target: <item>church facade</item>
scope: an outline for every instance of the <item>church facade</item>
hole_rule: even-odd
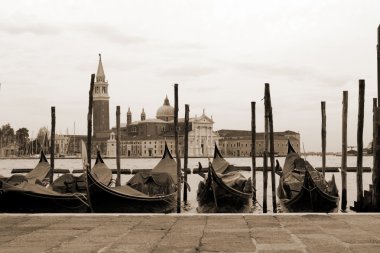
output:
[[[174,143],[174,109],[170,104],[169,99],[166,97],[162,106],[157,109],[156,118],[147,118],[143,108],[140,116],[140,120],[136,121],[132,121],[132,113],[129,107],[127,114],[127,122],[121,125],[121,156],[126,157],[161,157],[164,151],[166,141],[171,152],[175,154]],[[203,112],[202,116],[189,118],[189,147],[188,154],[192,157],[211,157],[213,154],[215,142],[218,146],[219,135],[213,130],[214,121]],[[107,157],[116,157],[116,127],[111,129],[110,139],[107,142]],[[179,118],[178,122],[179,134],[179,150],[180,156],[184,156],[184,131],[185,123],[183,118]]]

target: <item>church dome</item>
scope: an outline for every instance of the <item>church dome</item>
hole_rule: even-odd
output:
[[[159,119],[166,121],[169,121],[174,119],[174,107],[170,106],[169,99],[168,101],[167,95],[164,101],[164,104],[160,107],[158,109],[156,114],[156,118]]]

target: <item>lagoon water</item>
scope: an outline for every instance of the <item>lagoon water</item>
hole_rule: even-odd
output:
[[[38,163],[38,159],[2,159],[0,162],[0,175],[6,176],[10,176],[12,168],[33,168]],[[196,213],[197,202],[196,199],[196,193],[199,182],[204,179],[196,174],[188,174],[188,180],[191,190],[188,194],[188,199],[189,205],[182,211],[185,213]],[[160,159],[156,158],[143,159],[139,158],[137,159],[130,158],[126,159],[121,159],[121,168],[132,169],[147,169],[152,168],[157,164]],[[348,206],[353,206],[356,196],[356,173],[352,172],[347,172],[347,196]],[[73,170],[82,168],[82,159],[55,159],[55,168]],[[259,203],[252,212],[257,213],[263,213],[261,208],[263,195],[263,179],[262,172],[257,172],[256,177],[257,198]],[[240,166],[251,166],[252,162],[250,157],[245,158],[226,158],[226,160],[232,164]],[[197,167],[200,161],[205,168],[208,163],[208,158],[190,158],[188,162],[188,168],[192,169]],[[326,161],[327,166],[341,167],[341,156],[327,156]],[[268,184],[267,193],[268,213],[272,212],[272,201],[271,180],[270,173],[268,173]],[[341,193],[341,172],[335,173],[326,173],[326,179],[330,180],[333,174],[339,190]],[[322,163],[321,156],[308,156],[307,159],[314,167],[321,167]],[[363,173],[363,184],[364,190],[368,190],[369,186],[372,182],[372,173]],[[370,156],[363,156],[363,167],[373,167],[373,158]],[[349,156],[347,159],[347,167],[356,167],[356,156]],[[116,159],[103,159],[109,168],[116,168]],[[122,184],[125,184],[133,175],[122,175]],[[258,167],[263,166],[263,158],[257,158],[256,163]],[[286,157],[277,157],[282,167]],[[247,178],[252,176],[252,172],[242,172]],[[276,175],[276,188],[280,177]],[[351,212],[349,208],[345,211]],[[183,158],[181,164],[183,168]]]

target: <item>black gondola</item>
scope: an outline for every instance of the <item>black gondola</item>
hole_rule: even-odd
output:
[[[94,212],[102,212],[106,213],[110,212],[121,213],[166,213],[173,212],[176,207],[177,185],[176,187],[177,175],[177,166],[165,143],[165,150],[162,158],[158,164],[150,171],[145,172],[143,171],[137,173],[128,181],[127,185],[111,187],[112,181],[112,171],[106,166],[98,151],[96,162],[92,170],[87,169],[87,181],[91,207]]]
[[[50,171],[50,166],[43,152],[41,152],[40,160],[36,167],[30,172],[24,176],[22,175],[13,175],[3,181],[0,187],[0,212],[19,213],[49,213],[88,212],[88,205],[86,196],[81,193],[61,193],[53,190],[52,187],[46,187],[44,183]]]
[[[201,213],[226,213],[249,212],[251,211],[252,203],[252,187],[250,177],[248,180],[222,157],[216,145],[215,146],[214,157],[212,163],[209,164],[208,173],[204,180],[199,183],[198,187],[197,196],[198,206],[197,211]]]
[[[282,208],[284,212],[335,212],[338,210],[339,200],[338,190],[335,183],[335,179],[333,174],[332,180],[328,182],[324,179],[323,175],[310,165],[310,163],[301,158],[294,150],[289,141],[288,142],[288,152],[283,169],[280,168],[277,160],[276,172],[280,175],[280,181],[277,190],[277,196],[279,197]]]

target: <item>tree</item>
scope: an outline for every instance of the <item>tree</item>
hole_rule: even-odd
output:
[[[27,145],[27,144],[29,140],[29,130],[26,128],[25,127],[18,129],[16,132],[16,142],[19,146],[19,153],[22,154],[26,153]]]
[[[2,146],[5,146],[13,142],[15,137],[14,130],[8,122],[7,124],[3,125],[0,130],[0,134],[1,142]]]

